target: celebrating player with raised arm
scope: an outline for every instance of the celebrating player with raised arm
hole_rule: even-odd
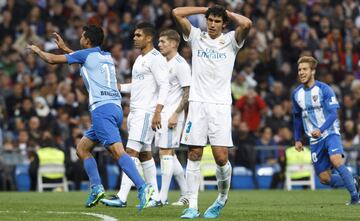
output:
[[[156,177],[156,168],[154,160],[152,156],[151,145],[156,131],[162,127],[161,122],[161,112],[163,108],[165,100],[168,94],[169,87],[168,76],[168,69],[165,58],[154,48],[153,41],[156,35],[155,28],[150,23],[144,22],[136,25],[134,36],[134,46],[141,51],[141,55],[138,56],[133,66],[132,73],[132,82],[129,84],[122,84],[120,87],[121,92],[130,92],[130,113],[128,117],[128,126],[129,136],[126,151],[131,156],[137,167],[140,171],[142,166],[144,172],[145,180],[153,185],[154,191],[151,203],[147,206],[161,206]],[[114,198],[110,199],[102,199],[101,201],[104,205],[119,207],[126,207],[127,203],[127,197],[133,183],[125,174],[122,178],[120,190]]]
[[[316,59],[310,56],[304,56],[299,58],[298,63],[298,75],[301,85],[296,88],[292,94],[292,100],[293,106],[292,110],[294,119],[294,129],[295,147],[297,151],[302,151],[303,147],[301,141],[301,132],[303,127],[305,132],[310,139],[311,158],[317,175],[319,176],[321,183],[335,187],[340,187],[345,186],[351,196],[351,200],[346,204],[360,204],[359,200],[358,191],[356,183],[358,178],[354,179],[350,172],[344,164],[343,157],[343,148],[340,135],[339,123],[337,119],[337,110],[339,106],[338,102],[334,93],[330,86],[322,82],[315,80],[315,75],[317,63]],[[331,168],[334,167],[338,174],[331,174]]]
[[[91,153],[97,143],[103,144],[122,169],[135,184],[139,192],[140,205],[140,209],[144,208],[148,203],[153,191],[151,185],[146,184],[139,174],[133,161],[125,151],[121,141],[119,130],[122,122],[123,115],[121,105],[121,96],[118,91],[113,60],[110,53],[102,51],[100,48],[104,38],[104,33],[102,28],[92,25],[83,27],[83,32],[80,39],[80,46],[85,49],[72,52],[64,43],[60,36],[56,34],[56,41],[59,47],[70,54],[61,55],[57,55],[45,52],[35,45],[29,45],[28,47],[47,63],[57,64],[62,63],[75,64],[81,64],[80,74],[83,78],[84,82],[89,94],[89,108],[91,113],[92,125],[86,132],[77,146],[77,154],[83,161],[85,170],[89,178],[91,187],[91,191],[85,205],[87,207],[94,207],[105,194],[99,175],[96,162]]]
[[[189,110],[182,138],[182,143],[189,145],[187,168],[186,169],[186,177],[189,194],[189,208],[185,210],[181,218],[196,218],[200,216],[198,209],[198,193],[200,182],[200,162],[204,147],[209,139],[217,166],[216,175],[219,194],[215,202],[208,208],[204,214],[204,218],[214,218],[218,217],[228,198],[228,192],[230,187],[231,171],[231,166],[228,160],[228,148],[233,146],[231,134],[231,78],[235,59],[239,49],[244,45],[244,41],[253,23],[247,18],[238,14],[225,10],[223,6],[216,5],[210,8],[202,7],[181,7],[173,9],[173,14],[178,25],[182,33],[185,41],[189,42],[192,50],[192,76],[189,99]],[[187,17],[194,14],[205,14],[207,25],[207,31],[203,32],[198,28],[191,25]],[[230,18],[236,26],[236,30],[223,34],[222,32]]]

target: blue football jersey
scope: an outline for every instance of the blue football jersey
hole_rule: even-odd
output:
[[[310,143],[316,143],[328,136],[330,134],[340,134],[339,122],[337,118],[332,125],[327,129],[323,132],[321,137],[316,139],[311,137],[311,133],[316,129],[319,129],[324,123],[331,109],[338,109],[339,105],[335,95],[333,91],[330,86],[324,83],[319,81],[315,81],[315,84],[310,88],[305,88],[302,84],[294,90],[292,94],[292,102],[293,104],[292,109],[293,113],[297,114],[301,114],[302,118],[302,122],[305,132],[310,139]]]
[[[89,94],[89,109],[93,110],[97,107],[107,103],[114,103],[120,106],[121,104],[121,96],[117,88],[117,84],[115,68],[113,60],[110,53],[102,51],[99,47],[95,47],[76,51],[65,55],[67,59],[68,64],[73,64],[75,63],[83,65],[81,66],[80,73],[83,79],[85,85]]]

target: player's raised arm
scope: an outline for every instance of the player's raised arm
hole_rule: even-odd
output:
[[[175,19],[175,21],[183,34],[187,37],[189,36],[191,28],[191,24],[187,18],[185,17],[195,14],[205,14],[208,9],[207,7],[180,7],[173,9],[173,11],[172,12]]]
[[[246,17],[233,12],[231,12],[227,10],[228,11],[226,11],[229,18],[234,22],[237,27],[235,31],[235,37],[238,44],[242,44],[240,43],[245,39],[249,32],[252,26],[252,21],[248,18]]]
[[[27,48],[28,49],[32,50],[35,53],[42,59],[46,62],[52,64],[56,64],[67,63],[67,57],[66,59],[65,55],[58,55],[46,52],[41,50],[38,46],[34,45],[28,45]]]

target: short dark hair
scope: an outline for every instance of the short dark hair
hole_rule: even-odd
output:
[[[208,9],[205,14],[206,19],[208,19],[208,18],[210,15],[222,17],[223,21],[223,23],[227,24],[229,20],[226,10],[223,6],[219,5],[215,5],[209,8]]]
[[[172,40],[176,42],[177,46],[179,45],[180,41],[180,36],[178,32],[172,29],[167,29],[163,31],[162,31],[159,36],[160,37],[164,36],[168,38],[170,40]]]
[[[89,26],[84,26],[83,29],[85,33],[84,32],[84,37],[88,38],[90,40],[91,44],[93,47],[100,46],[102,45],[104,38],[104,32],[102,28],[98,26],[94,25],[87,25]]]
[[[154,39],[156,36],[156,31],[154,25],[150,24],[152,23],[146,22],[142,22],[138,24],[137,24],[135,28],[135,30],[140,29],[143,31],[146,36],[150,36]]]

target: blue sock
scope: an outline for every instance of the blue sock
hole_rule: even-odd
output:
[[[359,199],[355,185],[354,180],[350,172],[346,167],[345,165],[341,165],[340,167],[336,168],[336,169],[341,177],[342,177],[344,184],[345,188],[349,191],[352,200],[359,200]]]
[[[89,178],[91,188],[97,185],[101,185],[101,181],[98,170],[96,162],[94,158],[92,157],[86,158],[83,162],[85,170]]]
[[[340,175],[336,174],[332,174],[331,177],[331,179],[329,185],[334,188],[343,187],[344,187],[344,183],[343,180]]]
[[[131,158],[128,154],[124,154],[118,159],[118,163],[124,172],[133,182],[138,190],[139,190],[141,186],[145,183],[141,176],[140,175],[135,165],[135,164]]]

